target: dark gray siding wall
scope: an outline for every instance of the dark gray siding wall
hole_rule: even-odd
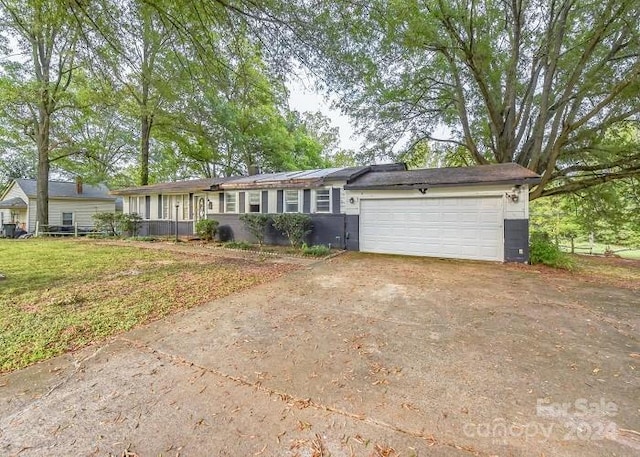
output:
[[[529,221],[525,219],[519,220],[504,219],[504,245],[505,253],[504,258],[506,262],[519,262],[524,263],[528,262],[529,256]]]
[[[358,250],[358,216],[349,216],[341,214],[310,214],[313,225],[312,233],[307,237],[306,242],[311,245],[320,244],[329,245],[339,248],[344,248],[346,243],[347,249]],[[215,214],[208,217],[219,221],[219,237],[221,241],[255,241],[251,234],[246,230],[244,225],[240,220],[238,214]],[[269,244],[287,245],[289,243],[287,239],[272,227],[269,227],[265,241]]]
[[[354,251],[359,251],[359,215],[346,215],[346,231],[345,235],[346,239],[346,246],[347,250]]]
[[[314,245],[318,244],[329,245],[339,248],[345,248],[345,237],[344,233],[345,229],[345,215],[323,214],[312,214],[313,229],[309,237],[309,243]]]
[[[152,220],[150,221],[142,221],[138,234],[140,236],[170,236],[175,235],[175,221],[166,221]],[[194,227],[193,222],[185,221],[180,221],[178,224],[178,232],[180,236],[192,236],[194,233]]]

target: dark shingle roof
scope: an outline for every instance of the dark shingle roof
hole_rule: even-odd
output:
[[[18,197],[16,197],[6,200],[0,201],[0,209],[25,209],[27,208],[27,204],[22,198]]]
[[[343,168],[326,176],[324,180],[352,180],[368,172],[377,172],[400,171],[406,170],[406,164],[402,163],[391,163],[389,164],[378,164],[362,166]]]
[[[355,176],[362,174],[364,172],[368,171],[369,166],[358,166],[356,167],[349,167],[340,169],[329,174],[324,178],[327,180],[346,180],[350,179]]]
[[[175,193],[196,192],[206,190],[215,185],[234,179],[234,177],[224,177],[222,178],[206,178],[166,183],[161,183],[144,186],[132,187],[115,190],[110,191],[112,195],[142,195],[152,193]]]
[[[220,185],[221,189],[238,189],[261,188],[266,188],[289,187],[293,188],[300,187],[312,187],[321,185],[325,177],[340,170],[339,168],[328,168],[324,169],[317,169],[268,173],[238,177],[232,179]]]
[[[403,189],[437,187],[455,186],[477,184],[492,184],[507,183],[514,184],[535,183],[539,182],[540,177],[534,172],[515,163],[497,164],[468,167],[455,167],[411,170],[407,171],[394,171],[374,173],[367,173],[344,187],[353,190],[362,189]]]
[[[83,199],[106,200],[115,200],[109,194],[109,190],[104,184],[96,185],[82,184],[83,191],[80,194],[76,192],[76,182],[49,181],[48,188],[49,194],[49,198],[64,198]],[[29,179],[17,179],[16,182],[29,198],[36,198],[37,181]]]
[[[338,180],[351,180],[364,173],[372,171],[405,170],[406,166],[402,163],[374,165],[354,167],[317,169],[258,174],[254,175],[217,178],[207,178],[126,188],[111,191],[111,195],[143,195],[153,193],[181,193],[223,189],[292,188],[308,188],[322,185],[325,181]]]

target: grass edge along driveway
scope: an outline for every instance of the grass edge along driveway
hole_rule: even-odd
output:
[[[272,280],[297,267],[284,263],[272,263],[210,255],[197,255],[131,246],[117,246],[86,240],[32,239],[28,240],[0,240],[0,258],[4,259],[0,271],[7,278],[0,282],[0,372],[12,371],[60,354],[77,349],[140,325],[166,316],[177,311],[196,306],[258,284]]]

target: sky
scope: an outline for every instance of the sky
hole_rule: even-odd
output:
[[[310,76],[305,75],[289,79],[286,84],[290,92],[289,101],[290,109],[302,112],[320,112],[331,120],[332,125],[339,128],[341,149],[350,149],[356,151],[360,149],[363,143],[363,139],[356,134],[348,116],[344,115],[338,110],[331,108],[331,100],[314,90],[313,85],[313,81]]]

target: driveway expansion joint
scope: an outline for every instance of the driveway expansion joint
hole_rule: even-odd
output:
[[[474,448],[438,439],[432,434],[406,429],[362,414],[358,414],[317,402],[309,398],[303,398],[263,386],[261,382],[251,382],[246,380],[197,363],[184,358],[152,347],[142,342],[123,337],[116,338],[136,350],[163,357],[175,365],[183,365],[194,367],[242,386],[251,388],[256,391],[260,391],[270,396],[274,396],[289,405],[297,406],[300,410],[309,407],[317,410],[336,414],[345,418],[388,430],[417,439],[425,441],[428,446],[438,446],[463,451],[477,457],[488,457],[494,454],[482,452]]]

